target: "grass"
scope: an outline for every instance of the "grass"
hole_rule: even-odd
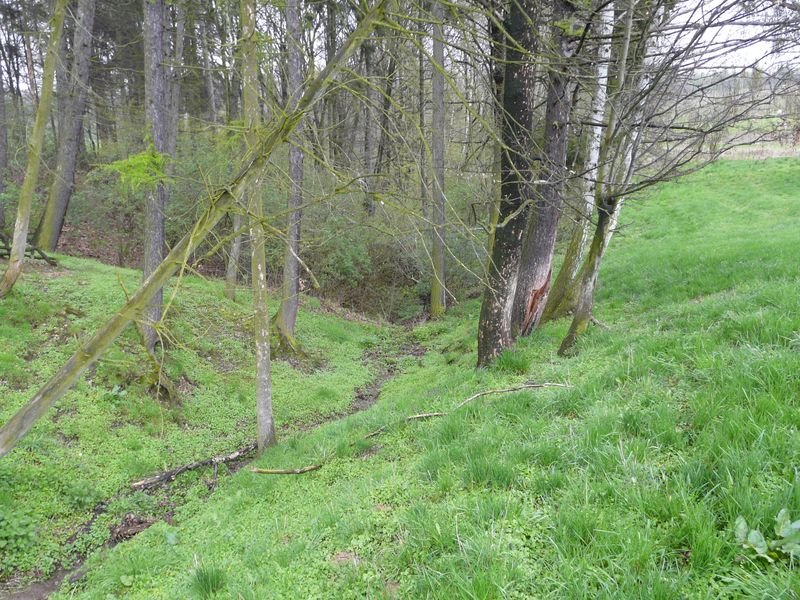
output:
[[[185,497],[200,501],[209,495],[204,473],[185,475],[172,493],[152,496],[122,494],[131,482],[167,468],[236,449],[255,439],[254,383],[248,294],[244,293],[238,304],[224,299],[221,284],[187,276],[168,312],[165,334],[170,346],[165,368],[182,393],[182,405],[175,408],[157,400],[140,380],[147,364],[135,333],[129,330],[69,394],[65,396],[0,465],[0,523],[35,523],[35,536],[22,526],[0,555],[0,578],[31,575],[46,576],[60,564],[105,542],[110,527],[128,512],[160,518]],[[70,257],[59,257],[59,270],[31,266],[12,294],[0,304],[0,332],[3,342],[0,358],[0,423],[9,418],[76,348],[78,338],[94,330],[124,298],[123,288],[134,289],[140,274]],[[298,321],[298,335],[325,359],[321,367],[308,372],[277,361],[273,366],[276,423],[283,438],[307,424],[349,408],[355,389],[370,380],[378,367],[360,359],[366,348],[390,343],[374,323],[349,323],[306,306]],[[82,529],[98,502],[112,499],[107,511],[97,518],[87,532]]]
[[[738,515],[754,528],[768,533],[781,507],[800,519],[800,304],[797,259],[800,225],[800,160],[780,159],[758,162],[723,162],[679,182],[661,186],[642,201],[630,202],[602,273],[596,315],[609,329],[592,329],[579,341],[579,356],[565,360],[554,353],[569,323],[553,323],[518,344],[494,369],[474,370],[477,303],[457,305],[443,321],[424,325],[412,332],[430,350],[423,358],[405,360],[372,409],[291,438],[256,461],[262,467],[296,467],[324,462],[322,469],[302,476],[274,477],[243,471],[221,480],[213,495],[193,489],[175,510],[173,524],[160,521],[132,540],[89,557],[86,578],[62,590],[60,597],[172,598],[176,597],[311,598],[797,598],[800,573],[785,559],[770,565],[737,545],[733,527]],[[442,418],[407,422],[402,418],[418,412],[449,411],[473,392],[528,380],[570,382],[571,389],[546,389],[483,397]],[[35,437],[36,443],[0,465],[0,478],[27,472],[52,451],[63,425],[56,422]],[[224,433],[231,401],[212,409],[222,420],[216,432]],[[337,323],[318,329],[339,336],[356,326]],[[343,375],[359,344],[351,337],[351,355],[341,359]],[[119,461],[135,461],[142,451],[121,451]],[[213,570],[213,586],[200,574],[200,565]],[[384,433],[365,440],[364,435],[384,426]],[[311,396],[305,381],[297,395]],[[211,373],[197,389],[215,382]],[[154,499],[129,498],[145,506]],[[379,335],[372,329],[355,339]]]

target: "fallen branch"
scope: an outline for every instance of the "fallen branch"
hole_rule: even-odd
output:
[[[609,329],[609,326],[600,321],[596,318],[593,315],[590,319],[590,323],[602,329],[607,330]]]
[[[143,490],[148,489],[169,481],[173,481],[177,476],[185,472],[211,465],[215,465],[215,471],[219,464],[225,464],[242,458],[250,454],[256,450],[256,443],[252,443],[227,455],[217,456],[206,459],[165,471],[156,475],[133,483],[130,487],[134,490]]]
[[[363,439],[368,439],[376,436],[382,433],[386,430],[386,426],[381,426],[381,427],[367,434]]]
[[[321,468],[323,464],[317,464],[295,469],[273,469],[251,468],[251,472],[259,474],[284,475],[298,475],[317,470]]]
[[[456,410],[464,406],[477,398],[488,395],[509,393],[526,389],[549,388],[553,387],[562,388],[569,388],[573,387],[567,384],[553,383],[529,383],[531,382],[509,388],[486,390],[475,394],[469,397],[456,406],[454,410]]]
[[[421,420],[436,417],[445,416],[449,413],[441,412],[432,412],[428,413],[422,413],[410,416],[405,418],[406,421]]]

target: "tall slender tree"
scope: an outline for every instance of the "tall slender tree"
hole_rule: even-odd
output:
[[[95,0],[79,0],[74,28],[72,48],[72,63],[66,78],[65,92],[60,97],[59,139],[55,172],[43,215],[39,224],[36,243],[41,248],[52,252],[56,249],[73,189],[77,159],[83,140],[82,133],[89,75],[89,66],[92,50],[92,31],[95,9]]]
[[[260,182],[258,176],[245,191],[247,208],[249,215],[249,232],[251,240],[251,252],[256,371],[257,439],[259,451],[275,442],[275,430],[272,409],[270,354],[270,326],[266,272],[265,239]],[[243,106],[248,152],[257,147],[257,131],[261,121],[259,101],[259,85],[258,81],[259,61],[258,45],[256,37],[256,0],[241,0],[240,4],[242,78],[243,88]]]
[[[154,151],[165,156],[169,145],[169,128],[168,109],[169,96],[166,60],[167,46],[165,38],[167,5],[164,0],[143,0],[144,18],[145,113],[147,142],[151,144]],[[165,181],[160,181],[155,188],[147,193],[145,207],[145,227],[143,277],[146,280],[163,260],[165,247],[165,210],[168,199],[168,189]],[[161,320],[162,310],[163,290],[158,290],[154,295],[145,313],[145,343],[150,351],[154,348],[158,337],[154,325]]]
[[[568,0],[553,0],[552,7],[551,59],[548,64],[546,107],[539,182],[535,184],[535,199],[523,243],[512,315],[511,336],[526,335],[538,325],[549,293],[558,222],[560,218],[567,175],[567,146],[569,138],[571,110],[574,99],[575,67],[573,59],[585,22],[578,22],[576,5]]]
[[[8,125],[5,104],[6,98],[5,89],[3,81],[4,76],[1,68],[0,70],[0,233],[5,229],[5,207],[3,194],[5,190],[5,179],[7,174],[8,164]]]
[[[294,139],[289,150],[289,167],[290,189],[288,201],[288,216],[283,274],[282,295],[280,307],[275,317],[275,324],[281,350],[291,353],[300,352],[300,347],[295,338],[295,326],[299,303],[300,277],[299,251],[303,200],[304,154],[300,140],[303,130],[302,120],[295,129]],[[301,96],[303,83],[302,5],[302,0],[288,0],[285,7],[287,63],[287,80],[289,97],[293,99]]]
[[[433,171],[432,186],[432,209],[433,233],[431,257],[433,265],[433,276],[431,286],[431,316],[436,319],[444,314],[446,307],[445,264],[445,212],[446,204],[444,174],[445,150],[444,34],[444,6],[440,0],[433,0],[433,11],[432,57],[434,62],[431,78],[432,111],[431,134],[431,147]]]
[[[533,0],[520,0],[510,4],[503,26],[507,39],[503,40],[506,48],[501,131],[502,146],[501,169],[501,196],[498,207],[485,289],[481,309],[478,333],[478,366],[485,366],[512,343],[511,330],[511,318],[521,250],[521,241],[525,231],[531,196],[531,160],[533,108],[529,98],[536,76],[537,35],[534,26],[537,21],[537,3]]]
[[[0,281],[0,297],[5,296],[13,287],[21,272],[26,249],[33,197],[40,169],[45,129],[51,110],[53,94],[53,83],[58,52],[68,0],[56,0],[50,22],[50,36],[47,46],[42,81],[41,97],[37,107],[33,130],[30,139],[25,176],[20,191],[11,251],[6,271]]]

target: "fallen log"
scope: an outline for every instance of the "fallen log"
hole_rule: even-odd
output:
[[[171,469],[131,484],[131,488],[138,491],[152,488],[167,482],[173,481],[180,474],[207,466],[225,464],[245,457],[254,452],[257,446],[254,442],[227,455],[217,456],[213,457]]]

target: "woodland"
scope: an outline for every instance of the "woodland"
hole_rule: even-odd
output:
[[[796,598],[800,587],[800,295],[800,102],[800,4],[789,0],[435,0],[409,4],[393,0],[0,0],[0,598]]]

